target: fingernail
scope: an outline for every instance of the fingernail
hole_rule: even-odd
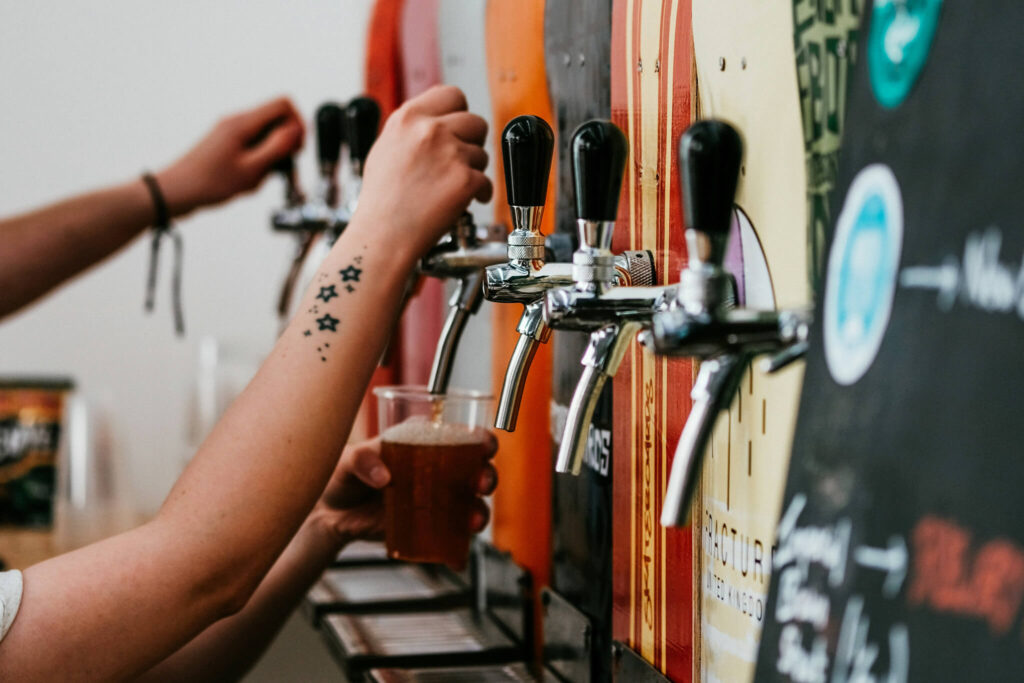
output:
[[[370,469],[369,476],[371,481],[376,487],[381,487],[387,484],[390,479],[390,473],[384,465],[379,464]]]

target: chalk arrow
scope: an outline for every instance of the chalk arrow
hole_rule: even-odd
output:
[[[857,564],[868,568],[886,572],[887,576],[883,584],[883,594],[888,598],[893,598],[898,592],[905,578],[907,570],[908,551],[904,539],[900,536],[892,536],[889,540],[888,548],[876,548],[868,546],[860,546],[855,550],[854,557]]]

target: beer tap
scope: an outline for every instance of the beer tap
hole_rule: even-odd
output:
[[[457,287],[449,301],[449,311],[435,353],[429,379],[429,386],[431,394],[442,394],[446,392],[458,344],[470,316],[479,311],[483,298],[482,285],[485,267],[505,261],[504,229],[500,226],[477,227],[470,214],[466,211],[459,219],[448,234],[424,256],[419,265],[419,272],[427,276],[458,281]]]
[[[361,188],[365,163],[371,148],[377,138],[381,115],[380,107],[374,99],[366,96],[359,96],[349,101],[344,111],[344,122],[352,176],[346,190],[346,195],[343,207],[343,214],[349,217],[355,212]]]
[[[737,186],[742,155],[742,141],[737,131],[724,122],[709,120],[695,122],[680,139],[679,151],[685,215],[688,262],[681,273],[676,295],[670,306],[655,315],[648,331],[641,335],[641,341],[658,354],[695,357],[702,361],[691,393],[692,407],[678,444],[672,465],[660,522],[666,526],[685,526],[704,453],[719,413],[729,407],[750,359],[763,353],[776,354],[766,368],[772,373],[805,354],[810,316],[805,310],[765,311],[737,308],[736,281],[723,267],[732,219],[734,194]]]
[[[630,343],[638,331],[648,325],[655,312],[667,306],[673,295],[673,288],[649,286],[655,281],[653,260],[648,253],[642,261],[643,273],[634,272],[631,286],[616,286],[615,259],[610,249],[628,144],[624,134],[614,124],[604,121],[591,121],[581,125],[572,136],[572,157],[580,247],[573,255],[572,286],[548,290],[544,298],[544,319],[551,328],[592,332],[582,361],[583,371],[570,404],[556,462],[557,471],[579,474],[594,408],[606,381],[615,374]]]
[[[541,220],[547,189],[554,139],[550,126],[542,118],[526,115],[513,118],[503,130],[502,143],[506,188],[513,220],[513,231],[508,235],[507,262],[488,267],[484,279],[484,297],[491,302],[523,304],[524,310],[517,327],[520,336],[509,362],[496,411],[495,427],[509,432],[515,429],[519,408],[530,366],[539,344],[548,342],[551,332],[543,317],[543,297],[546,290],[573,285],[572,266],[568,261],[550,263],[552,254],[558,251],[540,231]],[[617,285],[628,285],[650,273],[651,255],[647,252],[627,252],[614,256],[615,279]]]

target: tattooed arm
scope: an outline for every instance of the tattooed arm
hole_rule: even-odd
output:
[[[149,192],[140,178],[111,188],[96,191],[12,218],[0,220],[0,318],[18,310],[126,245],[154,221],[154,208]],[[280,97],[252,110],[224,118],[191,151],[156,176],[172,217],[180,217],[200,207],[217,204],[258,186],[276,160],[295,152],[301,145],[303,136],[302,120],[289,100]],[[278,124],[271,133],[261,138],[269,124]]]
[[[317,501],[336,463],[369,380],[395,320],[409,270],[427,247],[438,239],[474,196],[487,200],[491,186],[482,172],[487,160],[481,145],[487,132],[484,120],[465,112],[465,98],[456,88],[438,87],[409,102],[391,116],[367,162],[360,208],[324,263],[296,316],[258,373],[209,436],[171,492],[155,520],[135,530],[28,568],[20,613],[0,648],[0,680],[110,680],[137,676],[185,644],[213,622],[241,610]],[[341,285],[330,301],[316,300],[321,286]]]

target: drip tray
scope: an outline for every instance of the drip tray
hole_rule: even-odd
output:
[[[350,677],[357,678],[368,668],[451,667],[462,665],[471,666],[502,664],[524,660],[524,651],[487,616],[476,616],[471,609],[456,609],[447,611],[425,613],[356,615],[334,614],[325,617],[322,630],[324,637]]]
[[[471,589],[444,568],[410,564],[391,563],[375,565],[360,565],[328,569],[307,595],[303,610],[316,625],[325,614],[341,612],[350,614],[406,612],[468,606],[471,601]]]
[[[520,682],[529,683],[546,683],[558,681],[552,674],[545,672],[540,676],[533,674],[524,663],[475,667],[459,667],[436,669],[375,669],[369,672],[368,680],[374,683],[514,683]]]

